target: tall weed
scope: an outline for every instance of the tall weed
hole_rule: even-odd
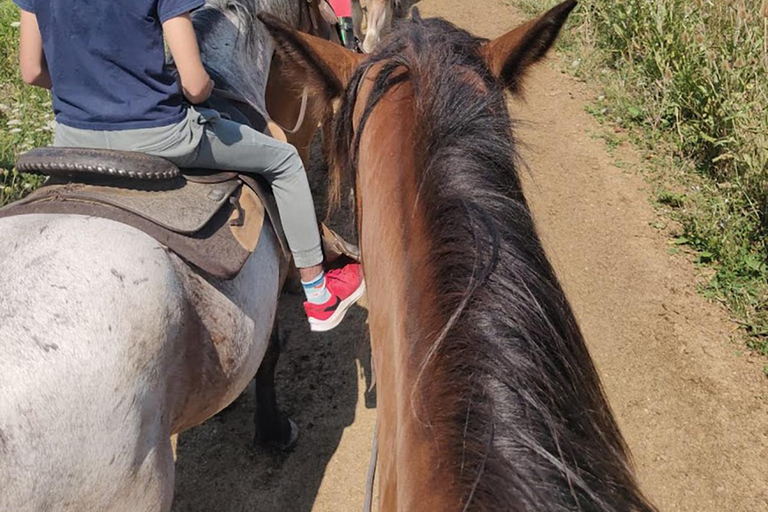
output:
[[[658,160],[677,164],[656,170],[666,182],[675,181],[685,192],[671,214],[684,225],[681,239],[699,251],[698,261],[712,264],[716,272],[704,292],[727,303],[740,315],[756,349],[768,354],[768,136],[768,0],[581,0],[565,48],[580,64],[576,73],[587,80],[596,77],[605,92],[599,112],[612,111],[612,120],[633,129],[644,149],[657,154],[661,148],[669,148],[667,158]],[[531,14],[559,1],[512,0]]]

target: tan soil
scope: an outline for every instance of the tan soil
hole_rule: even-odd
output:
[[[589,135],[601,128],[582,108],[594,93],[585,85],[558,71],[557,58],[530,74],[526,104],[512,104],[513,115],[520,120],[518,135],[525,146],[522,154],[529,167],[525,177],[526,187],[543,239],[579,319],[617,417],[632,450],[643,488],[662,511],[719,512],[768,512],[768,385],[761,373],[762,361],[741,354],[740,345],[732,340],[735,327],[722,307],[708,302],[696,293],[697,274],[688,260],[668,254],[668,237],[651,227],[658,219],[649,202],[647,186],[639,175],[616,167],[601,141]],[[373,400],[366,393],[365,317],[359,310],[333,334],[311,335],[303,324],[297,298],[281,316],[288,346],[279,371],[279,399],[302,429],[298,448],[284,456],[253,448],[252,390],[224,413],[180,438],[175,511],[357,512],[362,506],[374,415]],[[443,16],[476,34],[492,38],[515,26],[522,18],[502,0],[423,0],[420,5],[423,16]],[[638,162],[638,156],[625,147],[620,155],[623,162]]]

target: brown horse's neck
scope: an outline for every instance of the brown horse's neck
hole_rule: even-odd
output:
[[[364,63],[353,76],[335,125],[335,160],[356,168],[361,248],[368,286],[369,318],[376,367],[380,426],[380,499],[383,512],[419,510],[456,512],[505,510],[514,512],[580,510],[605,512],[652,510],[636,486],[623,441],[603,395],[597,374],[567,300],[543,251],[515,171],[513,142],[503,93],[481,58],[480,41],[440,20],[422,20],[406,26],[389,40],[389,45]]]
[[[413,318],[420,318],[426,326],[431,313],[421,306],[435,302],[427,267],[430,251],[418,214],[417,185],[396,170],[415,166],[414,143],[403,134],[414,133],[413,101],[411,87],[407,83],[392,90],[368,122],[361,144],[361,173],[358,179],[358,190],[365,212],[360,221],[361,239],[370,307],[369,324],[375,337],[374,354],[377,378],[377,401],[379,413],[379,458],[380,506],[382,511],[431,510],[453,510],[458,500],[446,479],[450,477],[448,465],[440,461],[440,444],[429,424],[419,417],[419,396],[412,394],[423,355],[411,351],[420,344],[412,343],[410,330]]]

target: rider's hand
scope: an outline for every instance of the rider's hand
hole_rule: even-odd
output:
[[[209,83],[205,93],[206,99],[207,100],[210,96],[212,94],[213,90],[215,87],[215,83],[213,79],[209,79]]]
[[[208,100],[212,92],[215,87],[215,82],[210,78],[208,84],[202,92],[196,95],[188,91],[184,88],[183,84],[179,83],[180,90],[189,103],[195,105],[201,104]]]

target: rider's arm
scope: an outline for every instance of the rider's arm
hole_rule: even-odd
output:
[[[163,22],[164,35],[178,71],[184,96],[193,104],[201,103],[207,100],[214,86],[213,82],[203,66],[199,48],[189,13],[186,13]]]
[[[47,89],[51,89],[52,85],[44,52],[42,39],[37,20],[36,15],[25,10],[21,10],[20,25],[20,35],[19,58],[22,79],[28,84],[40,87]]]

